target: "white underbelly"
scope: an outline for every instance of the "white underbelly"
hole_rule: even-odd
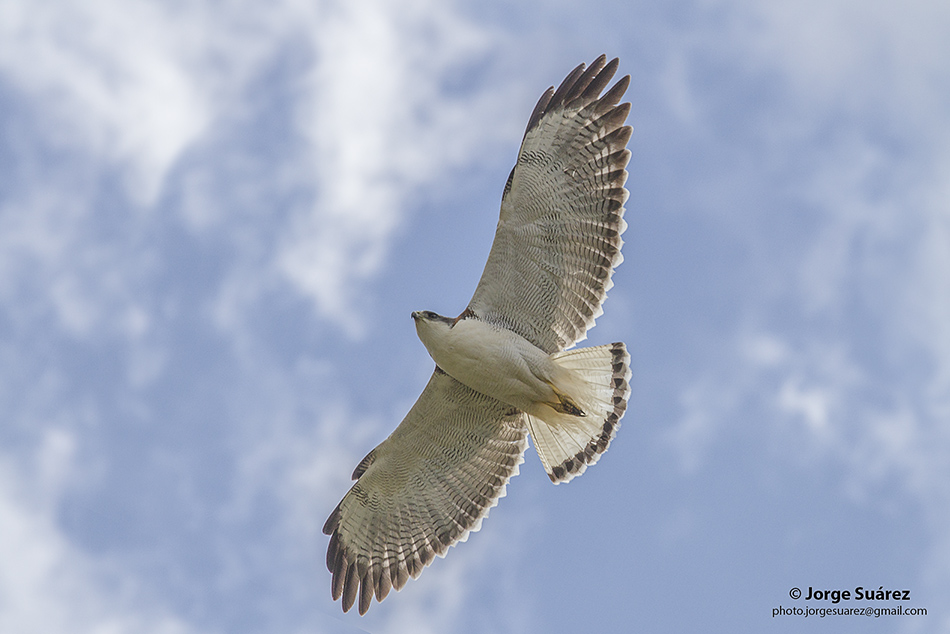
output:
[[[463,319],[452,328],[436,337],[434,341],[423,341],[439,368],[460,382],[477,391],[524,410],[539,402],[550,402],[556,398],[550,384],[556,368],[545,352],[514,332],[496,327],[476,319]]]

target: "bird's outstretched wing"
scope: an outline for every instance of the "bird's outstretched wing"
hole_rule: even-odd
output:
[[[352,477],[357,481],[325,522],[324,532],[330,536],[326,563],[332,575],[332,599],[343,598],[343,610],[348,611],[358,597],[360,615],[367,611],[374,595],[379,602],[394,588],[399,591],[410,577],[416,578],[436,555],[444,556],[448,548],[480,528],[481,521],[504,494],[508,479],[517,473],[527,444],[524,415],[518,410],[468,388],[437,368],[421,395],[397,429],[359,463]]]
[[[627,75],[601,96],[617,69],[618,59],[607,62],[603,54],[587,68],[582,64],[571,72],[556,91],[550,87],[542,96],[530,118],[518,159],[505,187],[498,226],[486,266],[468,309],[480,318],[513,330],[549,353],[567,348],[586,337],[586,333],[600,314],[614,267],[621,262],[624,203],[629,195],[624,187],[630,154],[625,147],[633,130],[624,124],[631,104],[618,104],[630,82]]]

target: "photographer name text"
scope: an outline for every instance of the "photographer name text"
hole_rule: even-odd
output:
[[[853,589],[819,589],[809,586],[804,600],[809,601],[829,601],[834,604],[844,601],[857,600],[890,601],[911,601],[911,591],[907,589],[886,589],[881,585],[877,589],[858,586]],[[802,592],[797,588],[793,588],[791,595],[793,599],[800,599]]]

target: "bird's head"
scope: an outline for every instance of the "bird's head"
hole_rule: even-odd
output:
[[[414,311],[411,315],[415,323],[417,333],[421,340],[426,344],[434,337],[438,337],[439,334],[450,330],[454,320],[440,315],[431,311]]]
[[[455,320],[438,314],[432,311],[415,311],[410,314],[419,328],[420,324],[439,324],[449,328]]]

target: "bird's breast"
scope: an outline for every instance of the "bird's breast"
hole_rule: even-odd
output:
[[[552,363],[544,351],[514,332],[477,319],[464,319],[456,323],[454,327],[440,330],[422,339],[431,356],[440,368],[455,379],[475,390],[524,410],[535,402],[549,399],[551,395],[550,381],[552,376]]]

